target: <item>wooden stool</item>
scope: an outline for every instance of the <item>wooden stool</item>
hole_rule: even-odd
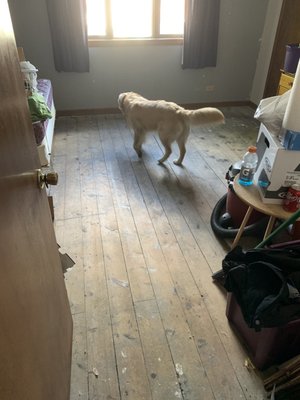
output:
[[[236,247],[241,237],[249,219],[251,214],[254,209],[266,215],[270,215],[269,221],[264,234],[264,240],[271,233],[276,219],[286,220],[291,217],[292,213],[288,212],[283,209],[281,204],[267,204],[262,201],[256,185],[246,186],[239,185],[238,178],[240,176],[236,176],[235,178],[233,187],[236,195],[246,204],[249,206],[243,220],[232,244],[232,248]]]

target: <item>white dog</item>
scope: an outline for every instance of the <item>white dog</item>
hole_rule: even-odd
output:
[[[214,125],[224,123],[224,115],[219,109],[207,107],[195,110],[187,110],[172,102],[168,102],[163,100],[147,100],[137,93],[131,92],[126,92],[119,95],[118,100],[119,108],[125,117],[129,126],[133,128],[134,134],[134,142],[133,146],[139,157],[142,157],[142,145],[145,139],[146,133],[150,131],[157,131],[160,139],[165,149],[165,153],[162,158],[157,161],[161,163],[165,162],[172,152],[171,145],[175,140],[177,142],[180,152],[179,158],[173,164],[181,165],[186,152],[185,146],[190,130],[190,125]]]

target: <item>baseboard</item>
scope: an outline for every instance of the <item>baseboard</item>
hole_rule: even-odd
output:
[[[66,116],[82,116],[86,115],[105,114],[120,114],[120,110],[117,108],[98,108],[94,109],[85,109],[65,110],[57,110],[57,117]]]
[[[250,101],[249,102],[249,106],[254,109],[257,109],[258,105]]]
[[[57,117],[66,116],[82,116],[86,115],[105,114],[120,114],[120,110],[117,108],[98,108],[94,109],[86,109],[64,110],[57,110]],[[219,102],[203,103],[199,103],[181,104],[181,106],[187,109],[196,109],[204,107],[215,107],[219,108],[226,107],[239,107],[243,106],[246,107],[250,107],[256,109],[256,105],[250,101],[231,101],[229,102]]]
[[[196,109],[204,107],[215,107],[219,108],[228,107],[247,107],[256,108],[257,106],[253,103],[250,101],[231,101],[227,102],[221,102],[199,103],[179,104],[183,107],[187,109]]]

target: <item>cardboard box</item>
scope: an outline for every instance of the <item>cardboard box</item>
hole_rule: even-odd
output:
[[[277,137],[271,134],[263,124],[261,124],[256,145],[257,146],[258,162],[257,170],[254,177],[254,182],[257,186],[263,202],[265,203],[278,204],[282,203],[288,189],[293,184],[300,184],[300,151],[292,150],[286,150],[280,143]]]

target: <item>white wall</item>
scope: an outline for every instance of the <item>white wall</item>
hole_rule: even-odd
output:
[[[260,52],[258,57],[256,70],[251,93],[250,98],[252,102],[258,105],[263,96],[264,89],[267,76],[269,68],[270,61],[272,54],[273,46],[282,5],[283,0],[271,0],[269,4],[266,17],[265,24],[262,36]]]
[[[181,65],[182,46],[156,46],[112,47],[90,48],[90,73],[57,73],[54,67],[45,0],[9,0],[17,44],[23,47],[28,60],[39,69],[39,77],[46,77],[52,80],[56,105],[59,110],[76,109],[108,108],[117,106],[116,101],[119,92],[133,90],[151,98],[162,98],[180,103],[194,103],[240,101],[249,100],[260,46],[260,41],[264,26],[269,0],[222,0],[221,5],[218,54],[217,67],[197,70],[182,70]],[[216,88],[213,92],[206,91],[206,87],[212,85]]]

